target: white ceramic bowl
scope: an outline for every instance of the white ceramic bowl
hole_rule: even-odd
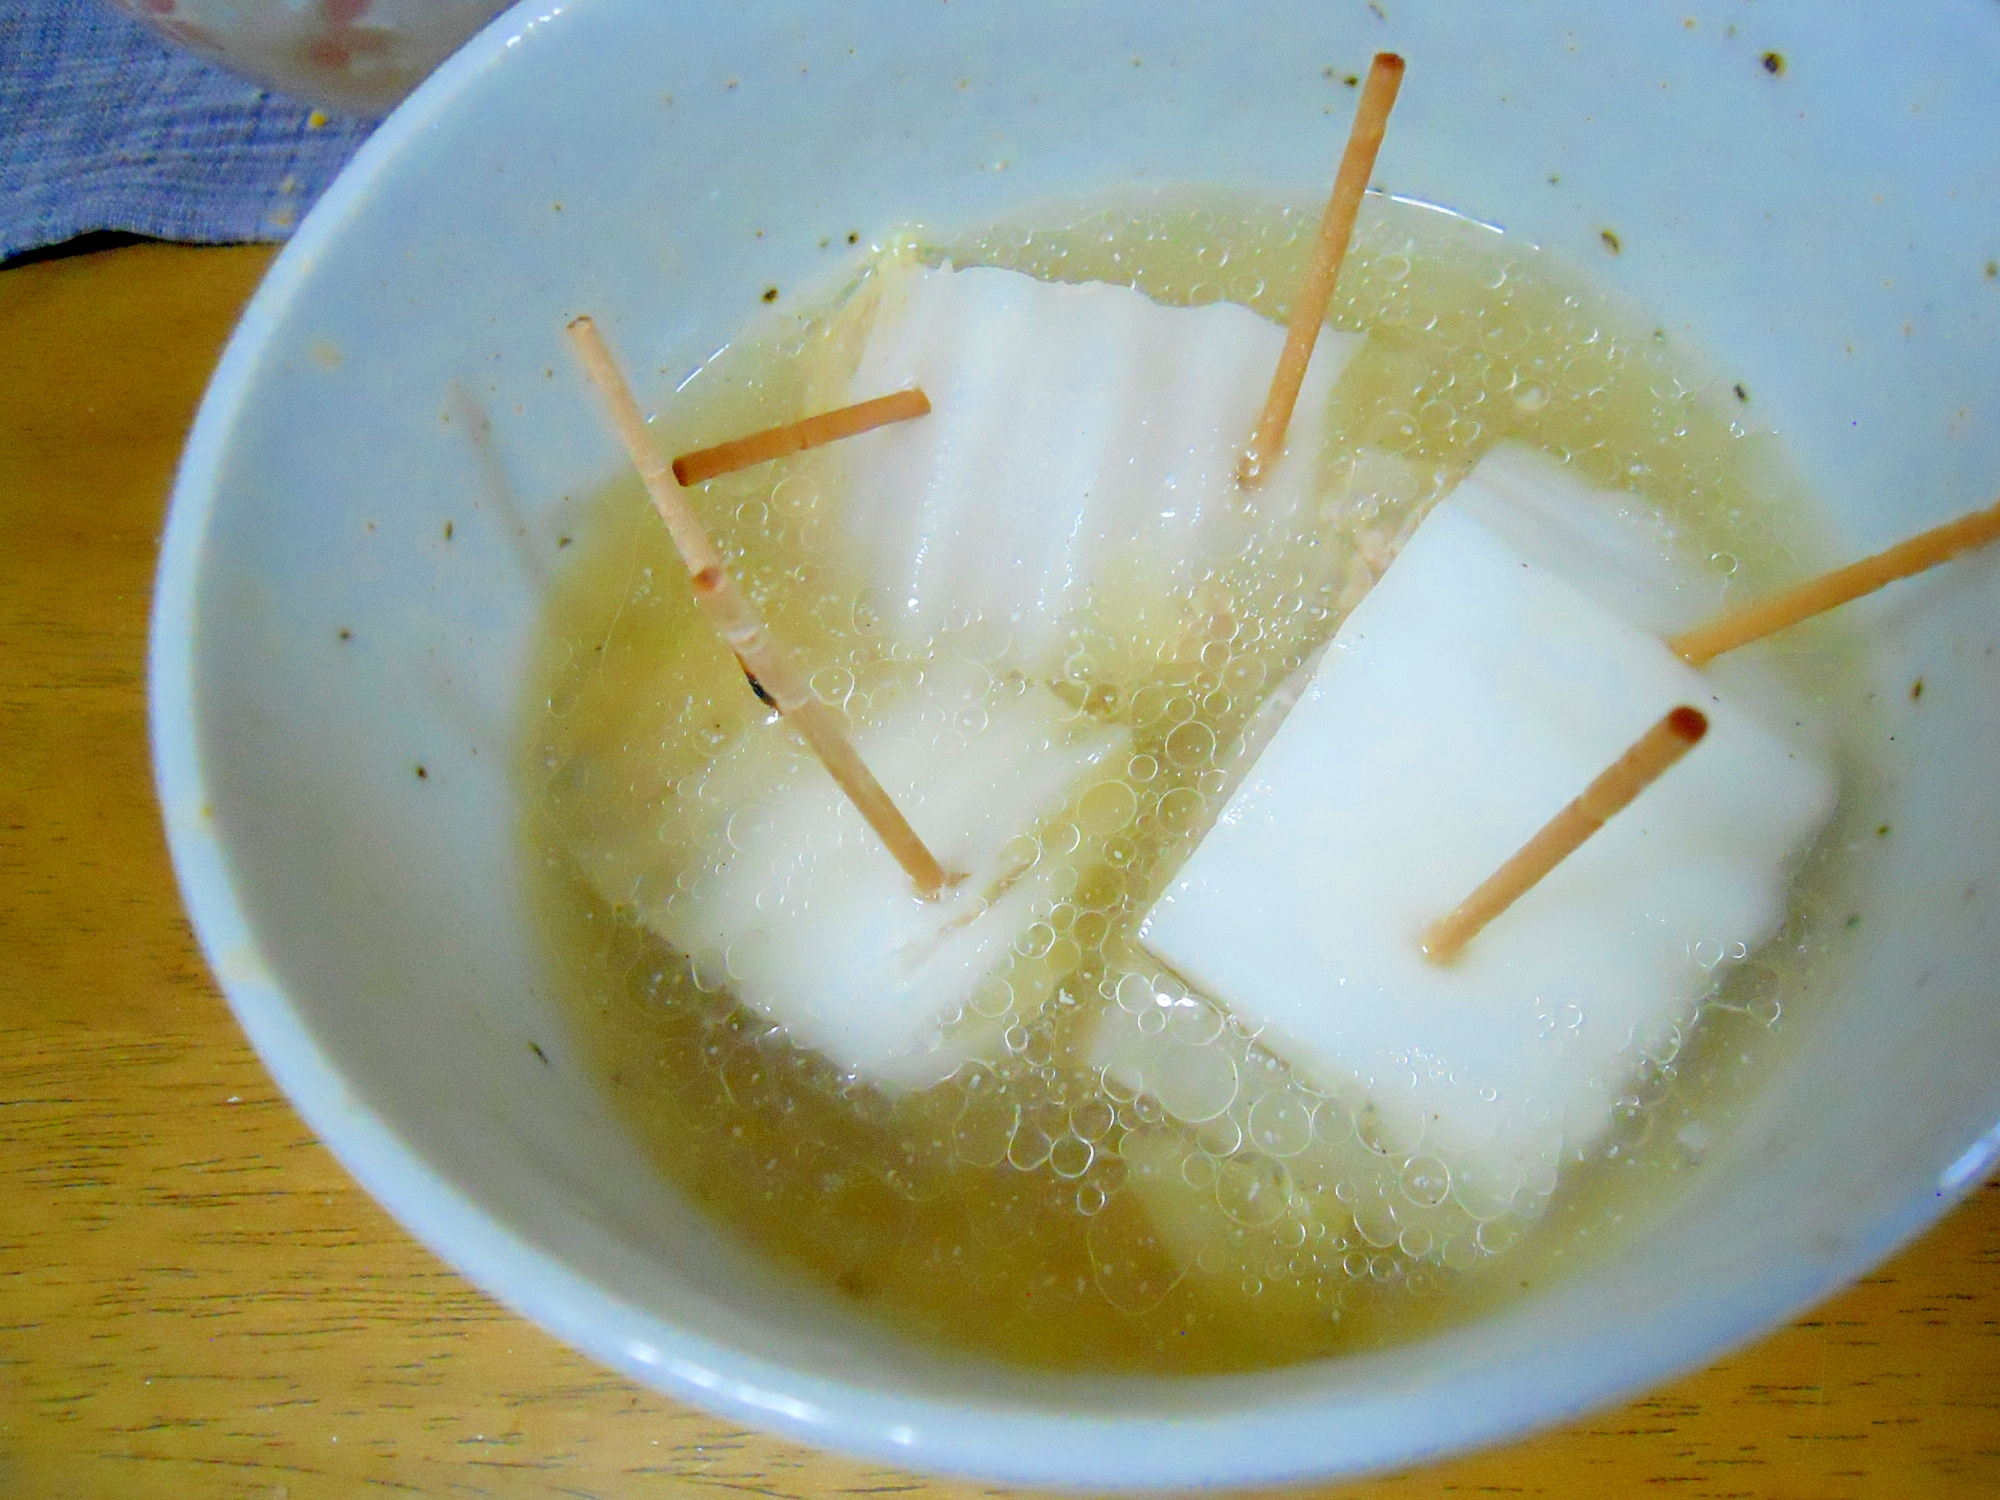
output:
[[[223,359],[187,450],[163,551],[151,664],[157,774],[178,873],[207,953],[250,1037],[312,1126],[414,1233],[506,1302],[601,1360],[665,1391],[796,1438],[936,1469],[1083,1486],[1241,1484],[1399,1464],[1566,1418],[1703,1361],[1824,1295],[1933,1220],[1986,1169],[2000,1139],[2000,787],[1990,749],[2000,738],[2000,558],[1969,559],[1863,606],[1895,709],[1894,853],[1870,902],[1866,962],[1845,1003],[1821,1015],[1694,1190],[1646,1242],[1485,1322],[1389,1352],[1226,1380],[1079,1380],[996,1370],[911,1348],[745,1256],[650,1175],[561,1045],[523,910],[508,767],[522,665],[555,535],[620,461],[560,339],[573,312],[596,312],[656,400],[735,334],[764,287],[818,286],[847,229],[975,225],[1033,198],[1137,180],[1267,183],[1316,198],[1328,180],[1353,95],[1325,77],[1393,46],[1412,66],[1377,176],[1391,189],[1463,209],[1587,263],[1756,389],[1857,551],[1971,508],[2000,482],[2000,175],[2000,10],[1972,1],[1734,6],[1517,4],[1245,5],[660,6],[644,0],[580,0],[510,11],[426,84],[373,138],[280,257]]]

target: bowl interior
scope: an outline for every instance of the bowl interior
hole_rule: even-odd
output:
[[[1497,224],[1587,266],[1754,388],[1857,554],[1982,503],[2000,470],[2000,238],[2000,110],[1991,102],[2000,20],[1990,5],[1762,5],[1731,22],[1648,6],[1321,7],[946,6],[898,17],[798,4],[723,9],[586,0],[505,14],[385,125],[282,256],[226,355],[188,450],[165,545],[154,634],[154,723],[160,785],[179,873],[205,947],[248,1032],[316,1130],[411,1228],[500,1297],[607,1362],[676,1393],[811,1441],[1007,1479],[1086,1485],[1244,1483],[1394,1463],[1550,1421],[1680,1368],[1773,1322],[1914,1233],[1986,1167],[1980,1138],[1999,1116],[2000,803],[1987,752],[2000,728],[2000,559],[1978,557],[1857,607],[1878,640],[1898,841],[1868,897],[1866,953],[1843,1004],[1820,1016],[1696,1190],[1630,1253],[1484,1322],[1408,1348],[1262,1375],[1170,1383],[1029,1376],[915,1350],[765,1268],[695,1216],[639,1162],[568,1049],[526,912],[511,771],[524,661],[559,540],[620,461],[560,338],[569,317],[592,311],[655,407],[752,319],[768,286],[790,307],[840,274],[846,232],[977,226],[1034,200],[1138,183],[1215,182],[1321,195],[1354,98],[1338,79],[1389,47],[1411,62],[1377,182]]]

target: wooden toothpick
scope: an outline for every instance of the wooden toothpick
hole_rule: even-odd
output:
[[[1701,666],[1717,656],[1822,613],[2000,537],[2000,503],[1911,538],[1869,558],[1834,571],[1671,638],[1666,644],[1692,666]]]
[[[926,898],[934,896],[952,881],[854,750],[839,715],[815,696],[804,678],[736,585],[675,481],[612,354],[590,317],[580,316],[567,329],[591,380],[603,395],[619,435],[690,574],[695,598],[749,675],[803,739]]]
[[[579,316],[568,325],[568,332],[591,381],[605,401],[614,426],[689,573],[696,578],[711,570],[720,571],[721,559],[670,473],[670,467],[655,443],[634,396],[605,341],[588,316]]]
[[[921,388],[911,388],[823,413],[674,458],[672,472],[681,486],[692,486],[721,475],[872,430],[877,427],[926,415],[932,408]]]
[[[1446,917],[1432,924],[1421,938],[1425,956],[1440,964],[1451,962],[1472,938],[1529,890],[1683,756],[1705,735],[1709,722],[1699,710],[1683,705],[1669,712]]]
[[[1244,486],[1257,485],[1280,454],[1287,429],[1352,236],[1354,225],[1405,70],[1401,56],[1382,52],[1373,59],[1323,219],[1314,254],[1297,298],[1285,344],[1256,430],[1238,466],[1237,479]]]

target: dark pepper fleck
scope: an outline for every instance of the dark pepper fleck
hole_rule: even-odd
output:
[[[351,629],[343,627],[338,632],[338,639],[342,641],[348,641],[352,639],[352,633]]]
[[[744,673],[747,682],[756,697],[766,706],[774,709],[778,707],[776,701],[764,687],[755,675],[745,668]]]
[[[420,763],[415,766],[415,774],[418,779],[428,779],[428,772],[426,766]]]
[[[1925,684],[1923,677],[1918,677],[1913,682],[1909,696],[1913,701],[1922,698]]]
[[[1746,386],[1741,382],[1736,382],[1733,386],[1734,394],[1739,401],[1747,403],[1750,399]]]
[[[774,286],[767,288],[762,295],[762,300],[767,303],[771,303],[776,301],[779,294],[778,288]]]
[[[530,1041],[528,1045],[530,1049],[543,1064],[552,1066],[548,1057],[538,1043]]]
[[[1761,64],[1766,73],[1775,76],[1781,75],[1786,70],[1786,61],[1782,54],[1775,51],[1768,51],[1761,56]]]
[[[1600,232],[1600,237],[1607,250],[1615,256],[1621,253],[1622,247],[1619,237],[1613,230],[1607,228]]]

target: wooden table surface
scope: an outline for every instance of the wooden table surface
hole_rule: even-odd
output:
[[[277,1093],[235,1025],[195,947],[174,889],[152,796],[145,739],[143,666],[150,581],[172,468],[205,379],[270,251],[137,246],[0,272],[0,1158],[0,1495],[25,1497],[650,1496],[733,1490],[788,1496],[898,1491],[957,1497],[985,1491],[801,1450],[673,1404],[597,1367],[490,1302],[417,1245],[347,1178]],[[1674,1495],[1769,1500],[2000,1495],[2000,1192],[1990,1185],[1879,1272],[1805,1319],[1650,1397],[1504,1449],[1323,1491],[1329,1497]]]

